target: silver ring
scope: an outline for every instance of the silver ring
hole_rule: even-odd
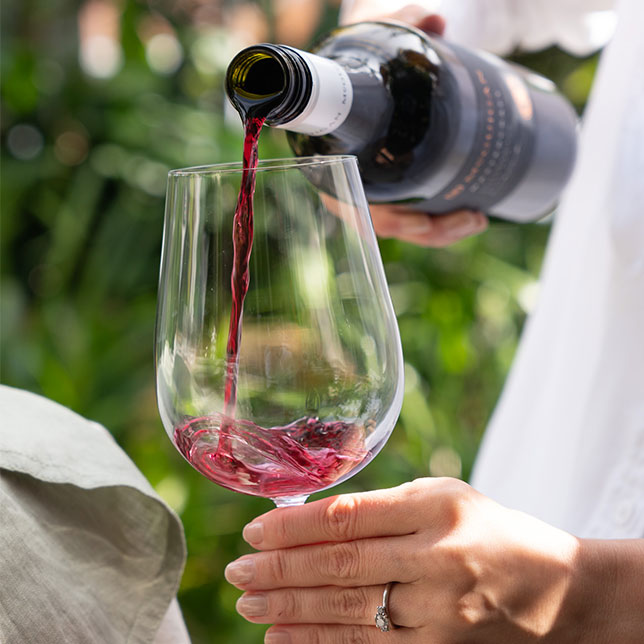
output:
[[[388,608],[389,597],[391,589],[395,582],[390,582],[386,584],[383,594],[382,605],[378,606],[375,618],[375,623],[381,632],[387,632],[396,628],[389,615]]]

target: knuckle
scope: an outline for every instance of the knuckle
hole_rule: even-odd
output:
[[[369,644],[369,639],[365,632],[365,629],[356,625],[352,625],[343,630],[341,644]]]
[[[418,478],[411,481],[406,482],[400,485],[399,488],[404,496],[409,498],[417,496],[421,494],[425,494],[427,490],[428,481],[431,480],[427,477],[423,478]]]
[[[289,642],[290,641],[296,644],[335,644],[324,635],[321,628],[311,627],[297,627],[288,629],[290,636]],[[267,634],[273,632],[270,628]]]
[[[360,551],[355,542],[348,542],[329,545],[325,553],[326,572],[331,579],[355,580],[358,576],[360,568]]]
[[[278,619],[280,621],[287,618],[292,618],[301,614],[301,605],[297,593],[292,590],[285,590],[280,593],[278,602],[274,602],[275,606],[274,614]]]
[[[296,633],[292,633],[291,640],[289,640],[297,644],[329,644],[329,640],[325,637],[321,628],[310,627],[305,629],[298,629]]]
[[[322,639],[322,635],[320,634],[319,630],[314,628],[315,629],[308,629],[308,634],[307,632],[308,638],[306,644],[324,644]]]
[[[461,479],[450,477],[444,477],[444,481],[446,489],[453,495],[457,497],[468,497],[471,489],[469,485]]]
[[[447,526],[452,528],[460,524],[467,513],[472,499],[472,488],[464,482],[458,479],[447,478],[441,483],[440,500],[442,516]]]
[[[287,578],[288,570],[288,566],[285,554],[283,551],[278,550],[271,553],[270,557],[268,558],[269,564],[269,573],[276,583],[280,585],[284,584]]]
[[[412,508],[418,510],[422,510],[425,506],[431,493],[431,487],[433,483],[432,479],[428,478],[420,478],[402,484],[396,488],[397,495],[405,506],[403,507]]]
[[[483,593],[475,591],[472,591],[463,595],[461,599],[457,602],[457,614],[459,619],[467,629],[478,628],[496,622],[502,617],[498,608],[492,600]]]
[[[324,520],[330,534],[334,539],[342,541],[349,539],[355,534],[357,522],[358,502],[355,497],[347,495],[338,497],[331,503],[328,506],[325,513]]]
[[[354,619],[362,618],[368,611],[366,594],[363,588],[343,588],[331,594],[329,600],[329,612],[332,614]]]
[[[275,541],[279,544],[287,543],[292,537],[292,533],[287,528],[283,513],[278,512],[271,516],[271,525],[272,541]]]

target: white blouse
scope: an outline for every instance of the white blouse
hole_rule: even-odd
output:
[[[644,2],[640,0],[461,0],[427,2],[448,18],[446,38],[504,53],[516,45],[531,48],[557,43],[576,53],[589,53],[615,30],[611,41],[604,51],[583,121],[578,165],[556,215],[543,268],[538,306],[528,321],[504,391],[486,433],[472,478],[473,485],[499,502],[527,512],[579,536],[608,537],[644,537],[644,71]],[[603,12],[615,5],[617,21]],[[397,7],[386,1],[387,13]]]
[[[408,4],[420,5],[430,11],[439,13],[447,19],[445,38],[472,48],[478,48],[499,54],[507,54],[517,48],[525,50],[537,50],[556,44],[576,55],[586,55],[606,44],[615,29],[614,0],[397,0],[343,0],[340,17],[340,23],[355,22],[390,14]]]
[[[487,431],[473,476],[473,485],[504,504],[521,509],[582,537],[644,537],[644,74],[641,69],[644,58],[644,1],[622,0],[617,4],[618,24],[612,40],[603,53],[584,119],[578,164],[571,183],[557,213],[542,274],[540,301],[526,328],[507,385]]]

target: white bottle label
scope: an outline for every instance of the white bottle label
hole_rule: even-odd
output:
[[[347,118],[352,104],[353,94],[352,87],[348,74],[339,64],[329,59],[296,49],[291,48],[299,54],[307,64],[312,76],[312,91],[310,99],[303,112],[293,120],[275,127],[312,136],[320,136],[331,132],[338,128]]]

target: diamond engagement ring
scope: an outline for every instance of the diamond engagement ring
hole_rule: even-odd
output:
[[[375,618],[375,623],[381,632],[387,632],[395,628],[396,628],[391,619],[388,612],[388,604],[390,592],[392,587],[395,582],[389,582],[385,587],[383,594],[382,605],[378,606]]]

